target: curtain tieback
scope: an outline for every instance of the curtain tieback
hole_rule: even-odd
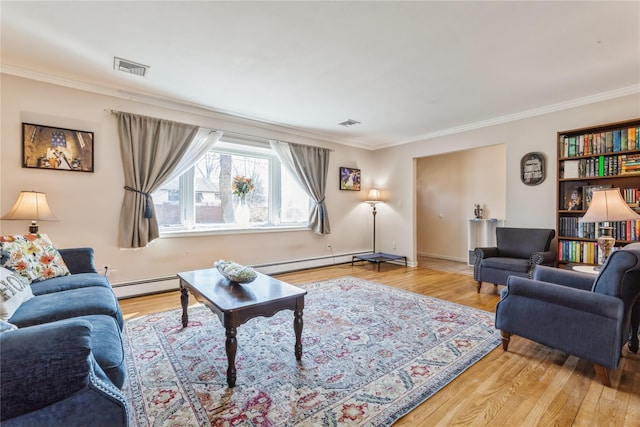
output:
[[[129,191],[130,191],[141,194],[145,196],[145,207],[144,218],[152,218],[151,203],[151,194],[146,192],[141,191],[128,186],[123,187]]]

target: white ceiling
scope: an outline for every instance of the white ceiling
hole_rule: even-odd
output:
[[[422,2],[377,1],[339,2],[206,2],[128,1],[94,2],[63,1],[25,2],[1,1],[1,72],[118,94],[152,102],[170,102],[286,126],[299,133],[349,145],[373,149],[415,141],[467,129],[640,91],[640,2],[589,1],[549,2]],[[151,66],[147,77],[128,75],[113,69],[114,55]],[[349,128],[337,125],[348,118],[363,123]]]

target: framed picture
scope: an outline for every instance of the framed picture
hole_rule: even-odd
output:
[[[340,167],[340,177],[339,175],[340,183],[340,190],[360,191],[361,187],[361,173],[360,169],[357,169],[345,167]]]
[[[30,168],[90,172],[94,172],[94,136],[93,132],[45,126],[27,123],[22,123],[23,143],[23,168]]]
[[[584,186],[583,189],[582,205],[582,209],[586,211],[589,207],[591,203],[593,196],[593,192],[596,191],[611,188],[611,185],[593,185],[591,186]]]
[[[563,187],[563,200],[561,210],[581,210],[583,205],[583,188],[587,182],[581,181],[572,181],[564,183]]]

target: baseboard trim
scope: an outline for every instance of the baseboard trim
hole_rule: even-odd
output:
[[[252,267],[263,274],[272,275],[317,268],[351,263],[353,255],[365,254],[371,251],[365,251],[331,256],[327,256],[252,265]],[[152,278],[148,278],[123,282],[112,284],[112,287],[118,299],[122,299],[179,290],[179,278],[175,275],[168,275]],[[391,261],[390,263],[404,266],[404,261]],[[411,267],[417,267],[417,262],[408,262],[407,265]]]

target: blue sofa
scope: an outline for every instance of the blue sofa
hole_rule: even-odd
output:
[[[0,333],[0,421],[3,427],[22,426],[124,426],[128,423],[127,403],[120,390],[124,384],[126,372],[122,336],[124,321],[118,302],[107,279],[96,271],[93,250],[89,248],[60,249],[59,251],[71,274],[31,283],[32,298],[22,303],[7,321],[19,328]]]

